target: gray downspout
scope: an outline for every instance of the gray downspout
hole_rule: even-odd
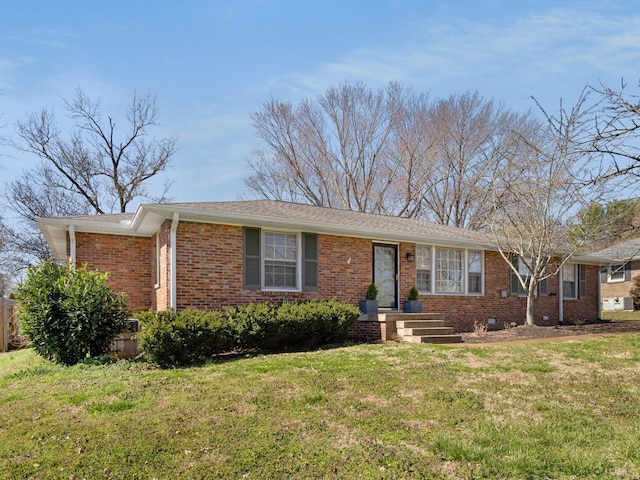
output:
[[[171,243],[170,254],[170,308],[175,312],[177,308],[177,294],[176,277],[177,279],[176,270],[176,260],[177,256],[176,233],[179,221],[179,215],[176,211],[173,215],[171,227],[170,242]]]

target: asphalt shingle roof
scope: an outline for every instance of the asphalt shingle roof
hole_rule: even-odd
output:
[[[492,239],[490,234],[437,224],[415,219],[353,211],[302,204],[270,200],[246,201],[183,203],[175,203],[167,205],[178,209],[199,210],[212,214],[219,213],[233,213],[243,216],[250,215],[287,220],[300,224],[315,222],[343,227],[349,226],[357,229],[382,230],[395,233],[402,233],[411,235],[432,236],[479,242],[483,244],[490,243]]]
[[[640,238],[637,238],[611,246],[596,252],[593,254],[600,257],[609,258],[613,260],[635,260],[640,259]]]

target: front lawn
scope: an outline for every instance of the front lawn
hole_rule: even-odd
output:
[[[358,345],[312,352],[235,358],[195,368],[160,370],[143,363],[127,362],[60,367],[40,360],[29,350],[0,354],[0,478],[90,478],[95,479],[208,478],[315,478],[417,478],[541,478],[637,478],[640,474],[640,334],[541,344],[457,348],[407,344]]]
[[[601,313],[602,319],[607,320],[614,320],[618,321],[627,320],[640,320],[640,310],[632,311],[604,311],[604,309]]]

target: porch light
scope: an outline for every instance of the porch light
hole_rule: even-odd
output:
[[[415,258],[415,255],[413,253],[409,252],[406,253],[406,258],[408,262],[414,262]]]

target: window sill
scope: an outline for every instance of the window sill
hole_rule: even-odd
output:
[[[439,293],[423,292],[419,292],[420,297],[421,296],[428,296],[426,297],[432,296],[430,297],[437,296],[442,296],[451,297],[455,296],[460,297],[485,297],[484,293]]]
[[[298,289],[282,288],[262,288],[261,291],[268,293],[298,293],[302,291],[303,290]]]

